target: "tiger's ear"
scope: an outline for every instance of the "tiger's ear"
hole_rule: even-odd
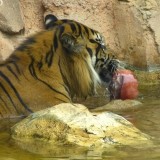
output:
[[[81,44],[78,37],[71,33],[64,33],[61,37],[61,41],[62,45],[68,52],[72,53],[75,52],[73,53],[77,53],[81,52],[82,48],[83,45]]]
[[[44,21],[45,29],[50,29],[57,25],[56,22],[58,21],[57,17],[51,14],[49,14],[45,16]]]

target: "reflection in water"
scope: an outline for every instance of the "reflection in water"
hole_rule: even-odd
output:
[[[147,133],[151,135],[152,136],[156,137],[157,141],[159,139],[160,141],[160,114],[159,116],[160,112],[160,100],[152,99],[153,100],[149,99],[150,100],[146,100],[145,104],[144,102],[145,108],[142,110],[138,111],[135,115],[136,120],[137,120],[135,125],[142,130]]]
[[[150,159],[159,160],[160,158],[160,123],[159,125],[160,119],[159,115],[160,111],[160,91],[156,89],[156,91],[144,92],[142,90],[139,100],[143,102],[143,106],[141,110],[134,110],[122,113],[120,114],[133,123],[134,125],[142,131],[154,137],[154,141],[155,145],[151,147],[143,146],[130,147],[128,146],[118,146],[114,148],[98,149],[95,150],[82,147],[69,146],[54,146],[50,144],[47,144],[39,142],[33,143],[31,144],[26,142],[25,144],[20,142],[16,143],[11,139],[10,134],[10,127],[21,119],[8,120],[6,119],[0,121],[0,160],[48,160],[55,159],[53,160],[70,159],[93,159],[122,160],[152,160]],[[93,97],[95,98],[90,98],[83,103],[88,106],[90,105],[90,108],[95,108],[93,107],[106,104],[109,100],[105,97]]]

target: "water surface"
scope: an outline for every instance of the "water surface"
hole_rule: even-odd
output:
[[[150,135],[154,137],[153,142],[154,140],[154,146],[150,147],[144,146],[128,147],[130,146],[118,146],[115,148],[108,148],[105,150],[97,150],[95,151],[91,149],[89,151],[87,148],[71,146],[70,147],[66,146],[55,146],[39,142],[32,146],[28,144],[16,143],[11,139],[10,134],[10,127],[14,125],[20,119],[13,119],[9,120],[5,119],[0,121],[0,160],[45,160],[78,159],[93,159],[116,160],[160,160],[160,90],[160,86],[151,88],[148,90],[142,90],[138,99],[140,101],[143,103],[142,109],[134,111],[122,112],[121,115],[125,117],[129,120],[138,128],[143,132]],[[85,104],[90,105],[91,108],[108,102],[108,98],[102,96],[100,97],[89,98],[87,101],[84,101]]]

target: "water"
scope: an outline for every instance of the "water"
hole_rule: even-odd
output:
[[[0,121],[0,160],[63,160],[76,159],[78,160],[83,159],[87,159],[92,160],[90,159],[119,160],[160,160],[160,115],[159,117],[160,109],[160,86],[156,86],[148,89],[143,90],[140,92],[139,101],[143,102],[143,106],[142,109],[135,111],[129,111],[120,114],[125,117],[129,120],[138,128],[142,131],[154,137],[154,146],[150,147],[144,146],[128,147],[130,146],[118,146],[115,148],[108,148],[104,150],[97,150],[95,151],[91,149],[89,151],[87,148],[81,147],[69,146],[71,147],[65,146],[55,146],[48,144],[46,144],[39,142],[33,145],[25,143],[25,144],[20,142],[16,143],[11,139],[10,134],[10,127],[14,125],[14,124],[21,119],[15,119],[9,120],[5,119]],[[103,98],[98,97],[94,97],[87,100],[84,104],[90,104],[91,109],[96,105],[100,105],[108,102],[108,100]]]

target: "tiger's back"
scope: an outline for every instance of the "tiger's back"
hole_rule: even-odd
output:
[[[33,37],[35,41],[29,40],[23,44],[4,62],[0,66],[0,104],[1,108],[0,110],[1,116],[5,115],[9,115],[9,117],[18,115],[25,114],[48,107],[50,107],[61,102],[70,102],[70,98],[66,90],[60,84],[64,85],[60,73],[56,69],[52,71],[48,66],[52,63],[51,46],[53,46],[53,31],[45,31]],[[52,76],[57,78],[52,80]],[[44,52],[47,55],[43,55]]]
[[[72,97],[76,95],[77,96],[86,97],[94,93],[96,87],[100,82],[100,78],[96,69],[100,70],[104,66],[98,64],[101,62],[106,65],[106,61],[108,56],[105,52],[105,48],[104,43],[100,42],[101,38],[100,33],[77,22],[67,20],[69,21],[59,21],[56,26],[49,30],[43,31],[29,38],[17,48],[9,58],[4,62],[0,64],[0,117],[12,117],[22,115],[27,115],[32,112],[56,105],[57,104],[71,102]]]

